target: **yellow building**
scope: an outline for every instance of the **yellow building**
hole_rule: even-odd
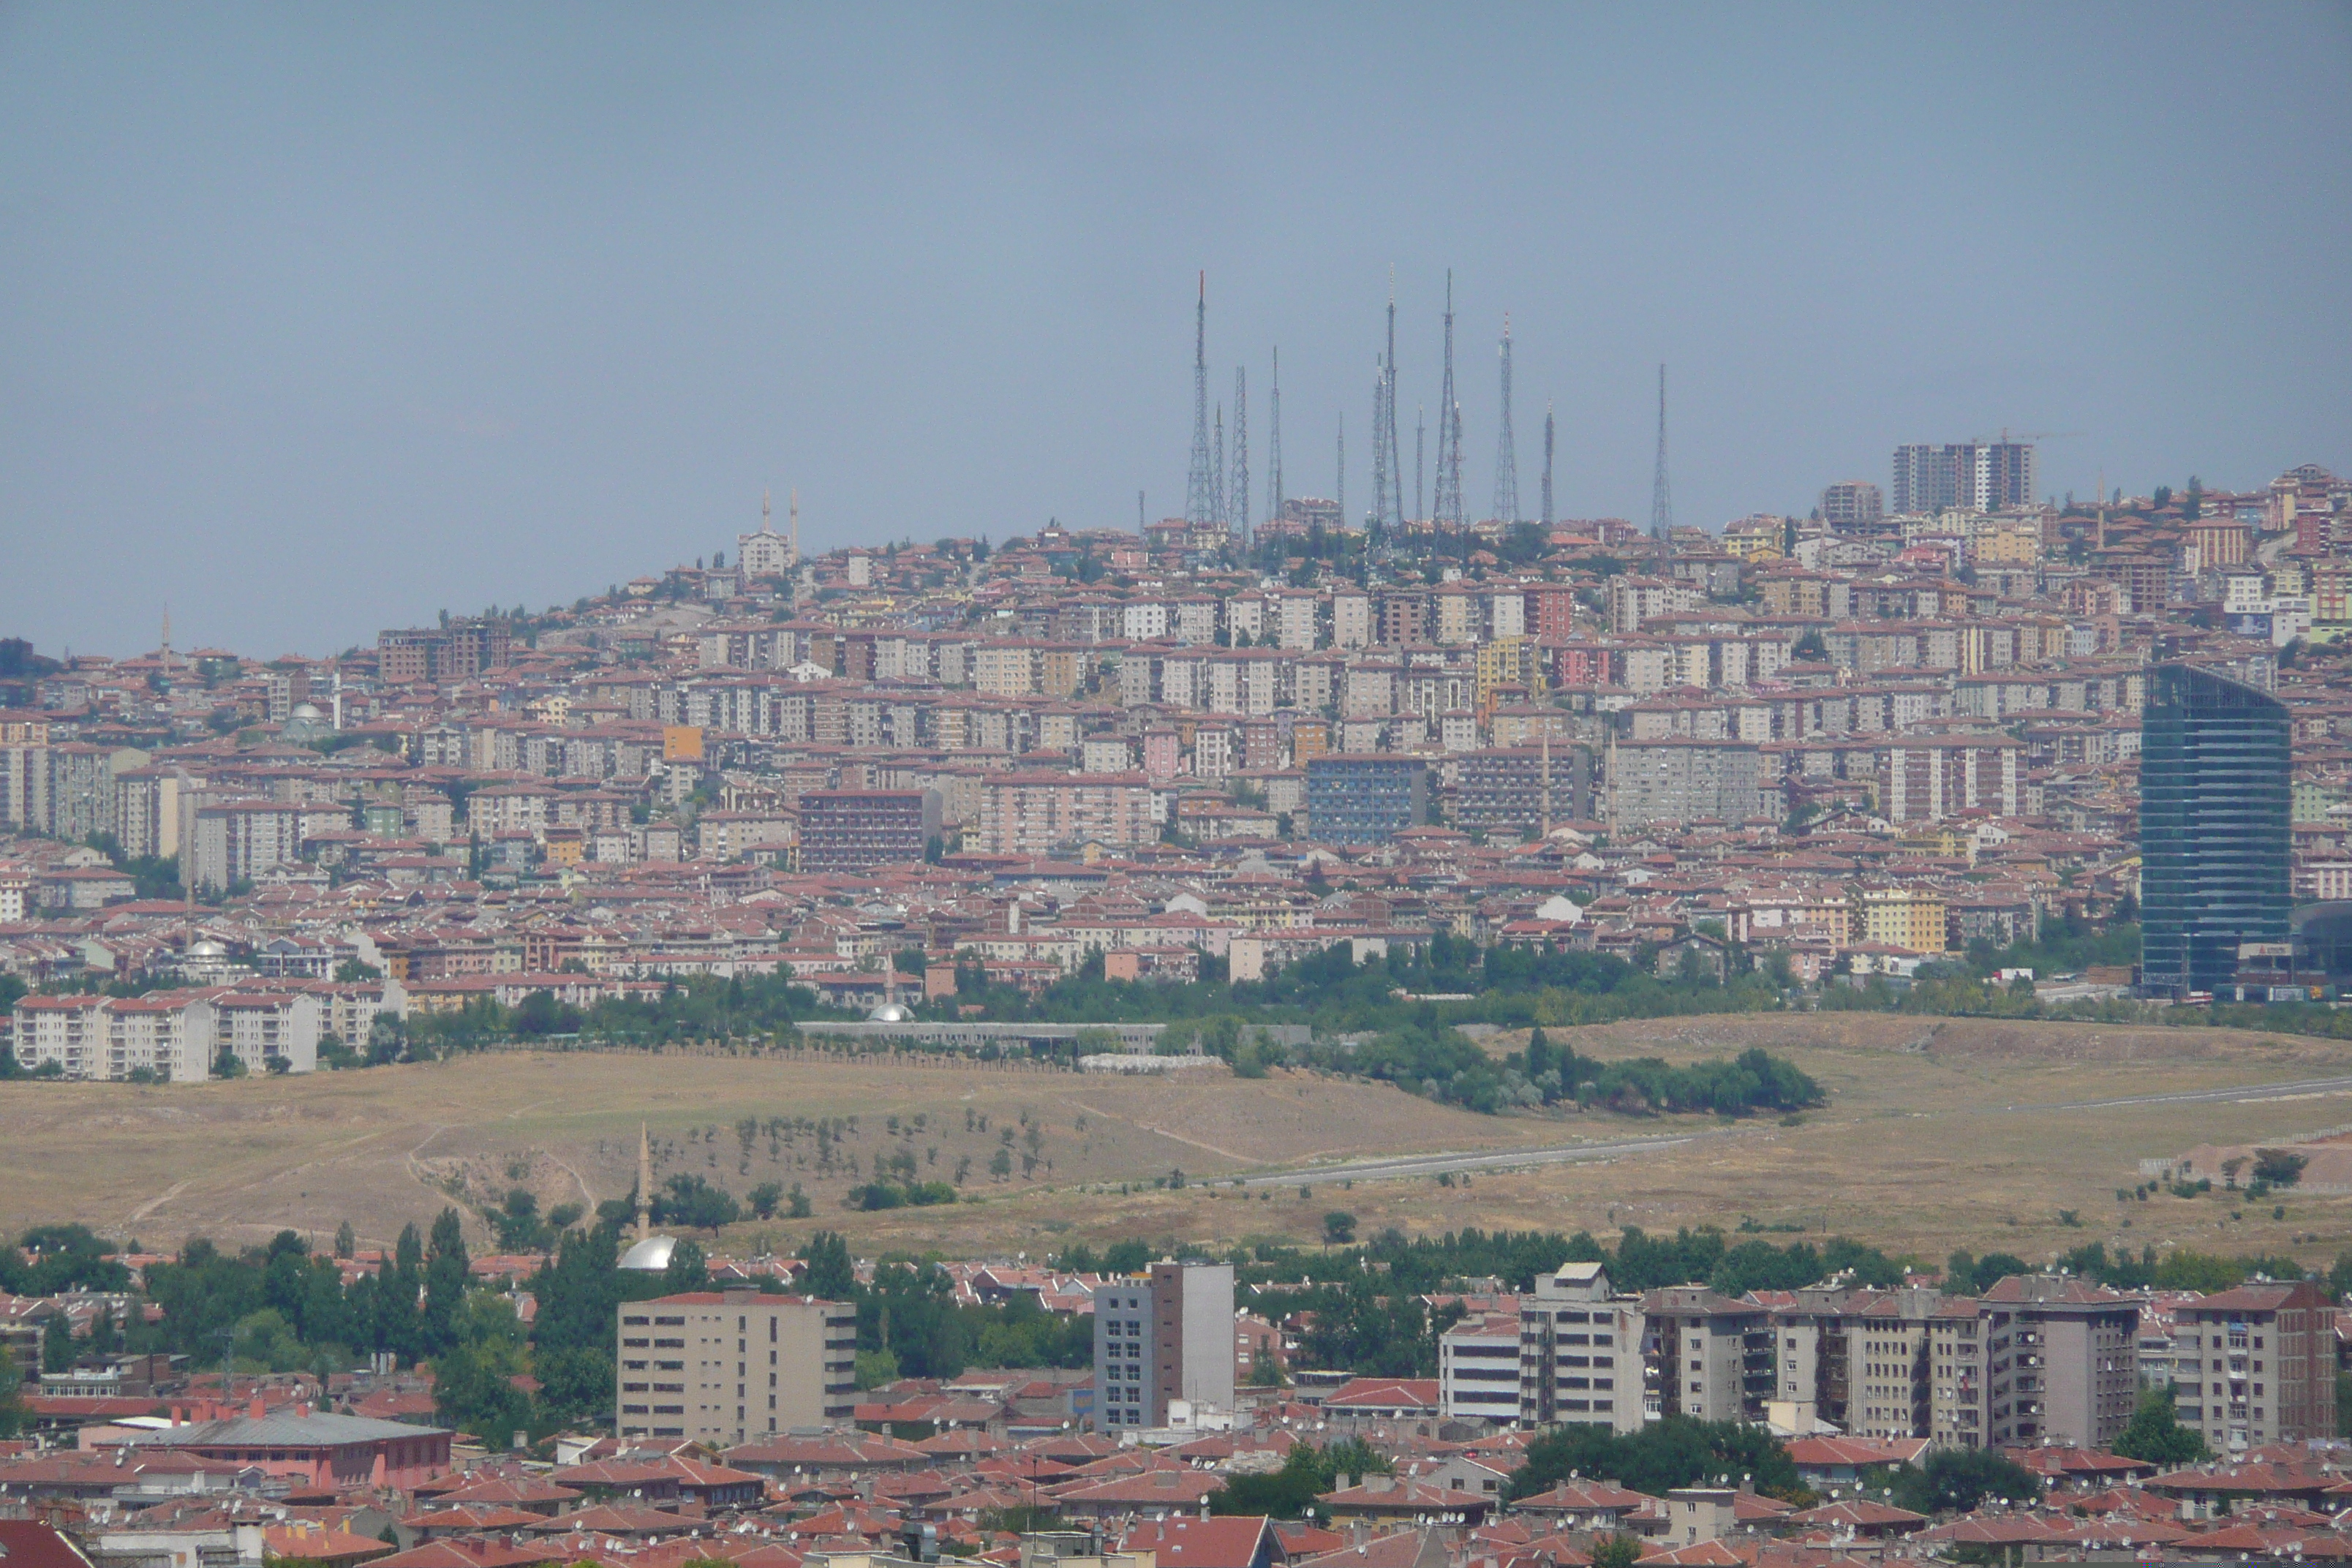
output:
[[[1900,947],[1915,952],[1932,954],[1947,952],[1947,904],[1942,895],[1911,889],[1869,889],[1862,891],[1857,901],[1861,942]]]
[[[1535,638],[1522,635],[1498,638],[1482,645],[1476,649],[1475,669],[1475,702],[1482,713],[1488,710],[1490,694],[1496,686],[1509,684],[1526,686],[1529,697],[1539,697],[1544,689],[1540,654]]]
[[[1968,547],[1969,560],[1977,565],[2030,565],[2042,558],[2043,542],[2041,521],[2037,516],[2005,513],[1979,513],[1969,516]]]
[[[1721,539],[1725,552],[1741,561],[1753,562],[1777,561],[1783,558],[1785,552],[1785,521],[1778,517],[1763,516],[1740,521],[1727,525]]]

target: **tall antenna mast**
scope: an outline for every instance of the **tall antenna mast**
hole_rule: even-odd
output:
[[[1338,429],[1336,499],[1339,524],[1345,528],[1347,518],[1345,500],[1345,458],[1344,410],[1339,416]]]
[[[1554,421],[1552,405],[1548,399],[1544,430],[1543,464],[1541,485],[1541,522],[1548,530],[1554,521],[1553,475],[1554,455]]]
[[[1279,409],[1278,345],[1273,352],[1273,374],[1269,396],[1270,436],[1267,514],[1270,519],[1281,516],[1285,502]]]
[[[1233,516],[1231,521],[1238,535],[1245,545],[1250,527],[1249,475],[1247,434],[1245,367],[1236,366],[1235,395],[1236,413],[1234,429],[1234,455],[1231,483],[1228,495]]]
[[[1662,363],[1659,368],[1658,411],[1657,437],[1651,531],[1654,538],[1664,541],[1673,530],[1672,507],[1667,462],[1666,397],[1666,367]]]
[[[1444,343],[1437,469],[1433,517],[1441,529],[1449,526],[1458,530],[1463,523],[1459,466],[1458,417],[1454,372],[1454,317],[1451,270],[1447,272],[1445,310],[1444,315]]]
[[[1414,516],[1417,521],[1425,521],[1428,516],[1425,507],[1426,488],[1424,483],[1425,468],[1424,456],[1425,447],[1425,406],[1417,405],[1416,415],[1416,482]]]
[[[1205,373],[1205,270],[1200,274],[1199,301],[1196,308],[1195,418],[1187,494],[1186,516],[1188,523],[1198,525],[1213,522],[1215,519],[1213,472],[1212,468]]]
[[[1221,528],[1227,523],[1224,470],[1224,433],[1221,404],[1215,413],[1211,480],[1212,489],[1212,521]]]
[[[1383,410],[1387,388],[1387,375],[1383,363],[1376,359],[1376,376],[1372,407],[1373,453],[1373,495],[1370,520],[1375,526],[1384,521],[1388,511],[1391,480],[1386,450],[1381,436],[1385,422]],[[1401,474],[1394,477],[1401,486]]]
[[[1397,443],[1397,268],[1388,268],[1388,353],[1381,362],[1381,422],[1371,429],[1371,438],[1385,460],[1383,467],[1388,472],[1388,509],[1380,519],[1404,528],[1404,450]]]
[[[1500,405],[1495,484],[1494,516],[1507,524],[1520,521],[1517,495],[1512,409],[1512,353],[1508,317],[1507,312],[1499,351],[1500,382]]]

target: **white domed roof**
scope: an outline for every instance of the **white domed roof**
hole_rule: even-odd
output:
[[[291,710],[290,718],[299,719],[318,720],[325,717],[321,710],[308,702],[304,702],[294,707]]]
[[[667,1271],[677,1243],[677,1238],[667,1236],[654,1236],[638,1242],[628,1248],[617,1264],[619,1269],[656,1272]]]
[[[227,949],[220,942],[208,939],[200,939],[187,945],[184,955],[188,958],[204,959],[222,958],[227,956]]]
[[[887,1002],[875,1007],[868,1015],[866,1021],[884,1023],[901,1023],[913,1021],[912,1011],[901,1003]]]

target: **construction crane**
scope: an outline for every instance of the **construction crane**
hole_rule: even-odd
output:
[[[2004,445],[2015,442],[2033,442],[2084,437],[2087,433],[2079,431],[2063,432],[2011,432],[2005,426],[1998,437],[1981,436],[1970,437],[1970,445],[1989,445],[1996,441]]]

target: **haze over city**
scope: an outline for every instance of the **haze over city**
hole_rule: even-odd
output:
[[[85,6],[0,5],[0,1561],[7,1568],[1988,1568],[2352,1563],[2352,542],[2350,0],[2324,5],[1209,6]]]
[[[48,653],[152,648],[167,601],[182,644],[322,654],[445,609],[561,602],[719,548],[797,488],[809,547],[1134,522],[1183,512],[1194,277],[1207,270],[1212,398],[1245,365],[1256,403],[1280,346],[1288,489],[1328,496],[1344,416],[1351,509],[1369,498],[1370,391],[1392,271],[1406,462],[1415,409],[1434,405],[1444,272],[1455,277],[1466,500],[1482,516],[1492,489],[1497,335],[1512,318],[1523,490],[1546,404],[1557,405],[1561,516],[1647,516],[1656,364],[1670,364],[1675,516],[1713,528],[1759,509],[1802,512],[1833,479],[1885,479],[1895,443],[2037,432],[2045,495],[2186,482],[2249,489],[2303,461],[2344,466],[2347,399],[2331,346],[2352,340],[2343,213],[2352,209],[2352,15],[2342,6],[2133,5],[1928,7],[889,9],[538,7],[222,11],[19,5],[0,13],[0,623]]]

